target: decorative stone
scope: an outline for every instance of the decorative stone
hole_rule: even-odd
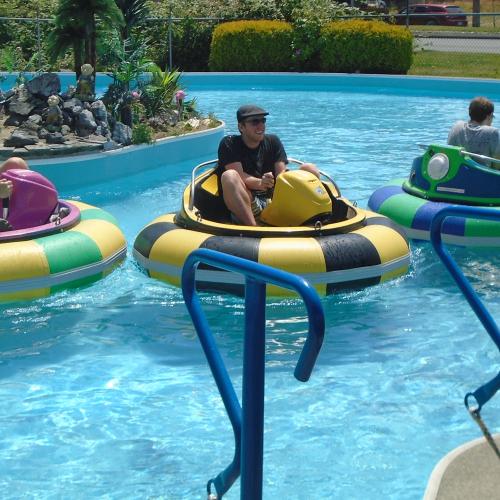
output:
[[[17,127],[21,125],[24,121],[26,117],[13,113],[11,113],[7,118],[4,123],[5,128],[6,127],[13,127],[11,126]]]
[[[30,99],[31,95],[23,83],[17,88],[16,95],[16,97],[19,102],[26,102]]]
[[[95,100],[91,105],[91,110],[97,122],[103,122],[107,123],[107,111],[105,106],[102,100]]]
[[[31,122],[37,125],[40,125],[42,122],[42,118],[41,116],[37,114],[34,114],[29,116],[27,121]]]
[[[71,131],[73,128],[74,121],[72,113],[69,112],[65,110],[62,111],[63,119],[63,126],[68,126]]]
[[[103,148],[104,151],[108,151],[121,148],[122,146],[113,140],[111,139],[104,143]]]
[[[61,85],[60,80],[58,75],[54,73],[43,73],[40,75],[36,76],[25,84],[27,89],[31,94],[43,96],[45,98],[55,94],[59,94],[61,90]]]
[[[65,139],[61,133],[59,132],[55,132],[51,133],[48,133],[46,137],[46,142],[49,144],[63,144],[65,143]]]
[[[39,115],[33,115],[29,117],[28,118],[28,119],[22,123],[21,128],[32,132],[37,135],[40,128],[40,120],[37,120],[36,117],[41,118]]]
[[[104,145],[107,141],[107,139],[100,135],[92,134],[82,140],[84,140],[87,143],[92,143]]]
[[[85,109],[80,112],[80,113],[76,115],[75,126],[76,132],[78,136],[83,137],[89,136],[91,134],[97,129],[97,125],[91,112]]]
[[[61,98],[66,101],[74,97],[74,95],[76,92],[76,87],[72,85],[69,85],[67,91],[61,94]]]
[[[72,111],[75,107],[79,107],[82,108],[83,104],[79,99],[73,97],[68,100],[64,101],[62,106],[63,110],[67,110]]]
[[[127,145],[131,144],[132,140],[132,129],[128,126],[120,122],[117,122],[112,132],[112,139],[118,143],[123,145]]]
[[[190,126],[190,127],[195,128],[199,127],[200,123],[200,120],[196,118],[192,118],[188,120],[187,120],[186,124]]]
[[[14,113],[18,115],[24,116],[28,116],[33,109],[36,108],[34,104],[28,101],[21,100],[18,96],[13,96],[8,102],[8,109],[10,114]]]
[[[20,129],[15,129],[10,137],[4,141],[4,145],[7,146],[18,147],[22,147],[26,145],[32,145],[38,143],[39,138],[28,131]]]

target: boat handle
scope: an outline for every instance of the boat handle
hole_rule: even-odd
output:
[[[199,164],[193,168],[191,176],[191,184],[189,204],[189,206],[188,204],[189,210],[193,210],[194,204],[195,179],[198,173],[198,171],[205,167],[209,165],[215,164],[219,161],[217,159],[213,159]]]
[[[487,156],[470,152],[466,151],[462,149],[459,153],[463,156],[469,155],[472,158],[476,158],[484,161],[488,161],[498,163],[500,163],[500,159]],[[423,149],[426,149],[430,146],[425,144],[419,143],[417,143],[417,146]]]
[[[473,158],[476,158],[484,161],[488,161],[498,163],[500,163],[500,159],[498,159],[475,153],[469,152],[463,150],[459,153],[463,156],[467,155]]]

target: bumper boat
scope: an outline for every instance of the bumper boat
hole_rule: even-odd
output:
[[[106,275],[126,256],[126,241],[114,218],[103,210],[81,202],[59,200],[56,189],[50,181],[37,172],[20,169],[10,169],[0,176],[12,182],[13,190],[9,199],[0,199],[3,210],[2,227],[0,234],[0,301],[28,299],[46,296],[62,288],[86,285]]]
[[[216,159],[194,167],[191,182],[184,191],[180,211],[162,215],[143,228],[135,240],[133,254],[138,263],[152,277],[179,286],[183,264],[190,253],[199,248],[213,249],[301,275],[313,285],[320,295],[329,295],[341,290],[374,285],[406,273],[409,265],[409,248],[404,234],[390,219],[357,207],[341,196],[338,188],[332,180],[321,181],[311,174],[300,170],[291,170],[281,174],[276,181],[272,201],[259,216],[264,226],[254,227],[234,225],[221,196],[220,182],[215,169]],[[243,294],[244,276],[200,265],[196,272],[197,290]],[[277,296],[291,293],[274,286],[267,286],[267,294]]]
[[[411,171],[408,179],[396,179],[375,191],[371,196],[368,203],[369,208],[392,219],[402,227],[409,238],[417,240],[429,240],[431,222],[436,212],[447,206],[456,204],[500,208],[500,171],[486,166],[480,162],[496,162],[500,164],[499,160],[467,152],[462,147],[434,145],[423,146],[426,153],[414,159]],[[500,247],[500,223],[489,220],[469,219],[458,217],[451,217],[445,220],[442,237],[444,242],[452,245],[482,247]]]

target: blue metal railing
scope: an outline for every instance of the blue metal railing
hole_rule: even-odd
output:
[[[443,244],[441,236],[442,227],[445,219],[450,216],[483,219],[490,219],[500,221],[500,211],[487,208],[452,205],[442,209],[436,213],[432,221],[430,233],[432,244],[435,250],[457,284],[473,310],[485,328],[492,339],[500,351],[500,331],[495,321],[488,311],[468,280],[464,275],[457,264]]]
[[[207,491],[211,495],[211,484],[215,487],[217,498],[222,498],[241,473],[241,500],[257,500],[262,499],[263,433],[264,403],[265,353],[265,325],[266,283],[270,283],[278,286],[296,291],[304,300],[308,314],[309,324],[308,334],[293,375],[303,383],[309,379],[323,341],[325,327],[324,312],[318,295],[312,286],[303,279],[293,274],[247,260],[207,249],[198,249],[189,255],[183,267],[182,276],[182,284],[183,296],[232,425],[235,441],[235,453],[231,464],[214,479],[208,480]],[[241,406],[203,311],[196,291],[195,276],[197,265],[202,262],[229,271],[245,275],[245,323],[243,361],[242,402]]]
[[[474,289],[446,248],[443,244],[441,236],[442,227],[445,219],[450,216],[483,219],[500,220],[500,211],[487,208],[451,205],[438,211],[433,218],[430,231],[431,242],[435,250],[457,284],[473,310],[500,351],[500,329]],[[483,405],[491,399],[500,388],[500,371],[494,378],[475,391],[466,394],[464,402],[467,408],[478,416]],[[470,401],[473,397],[476,401],[478,406],[475,410],[470,410]]]

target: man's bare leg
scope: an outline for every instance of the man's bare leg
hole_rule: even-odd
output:
[[[222,174],[221,179],[224,201],[227,207],[242,224],[250,226],[255,226],[257,225],[251,209],[252,195],[246,187],[238,172],[234,170],[227,170]]]

